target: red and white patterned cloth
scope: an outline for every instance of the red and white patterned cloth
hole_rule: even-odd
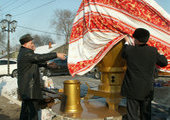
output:
[[[106,54],[111,48],[124,38],[127,33],[131,37],[136,28],[144,28],[150,31],[151,35],[149,40],[147,44],[156,47],[158,51],[162,53],[167,57],[168,61],[168,66],[160,69],[162,71],[166,72],[170,72],[170,18],[169,14],[164,11],[154,0],[83,0],[80,6],[74,21],[72,29],[72,32],[69,43],[68,64],[69,70],[72,76],[77,75],[75,74],[81,75],[85,74],[93,68]]]

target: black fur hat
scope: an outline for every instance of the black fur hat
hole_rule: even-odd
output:
[[[143,43],[146,43],[148,40],[150,36],[150,35],[149,31],[143,28],[137,28],[133,34],[133,37],[139,41]]]
[[[21,46],[22,45],[32,40],[33,40],[33,39],[30,34],[26,34],[22,36],[19,41],[20,41]]]

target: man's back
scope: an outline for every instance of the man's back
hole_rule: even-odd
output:
[[[163,66],[167,64],[166,58],[163,56],[159,55],[156,48],[148,46],[145,44],[142,45],[130,46],[129,45],[125,46],[124,50],[123,51],[123,57],[126,59],[127,63],[127,69],[126,73],[125,78],[122,89],[122,94],[131,98],[142,100],[149,95],[150,92],[152,88],[152,84],[154,79],[154,71],[157,63],[159,66]]]

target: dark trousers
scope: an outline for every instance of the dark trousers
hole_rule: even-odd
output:
[[[127,115],[123,116],[123,120],[151,120],[151,99],[149,99],[149,98],[143,101],[132,99],[127,98]]]
[[[31,100],[23,100],[22,103],[21,111],[20,116],[20,120],[38,120],[38,111],[40,110],[39,101],[40,100],[33,100],[29,99]]]

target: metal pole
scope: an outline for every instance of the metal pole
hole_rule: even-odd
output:
[[[7,71],[9,76],[10,74],[10,32],[15,32],[15,30],[17,22],[16,20],[11,21],[11,16],[13,15],[7,14],[6,17],[6,19],[4,19],[1,21],[2,25],[1,27],[3,32],[6,31],[8,32],[7,49],[7,58],[8,58],[7,62],[8,66],[7,64]],[[11,25],[12,23],[12,28],[9,27],[11,27],[10,23]],[[6,22],[8,24],[6,27]]]
[[[10,24],[8,20],[8,39],[7,48],[7,52],[8,56],[7,54],[8,58],[8,75],[10,75],[10,67],[9,63],[10,55]]]

